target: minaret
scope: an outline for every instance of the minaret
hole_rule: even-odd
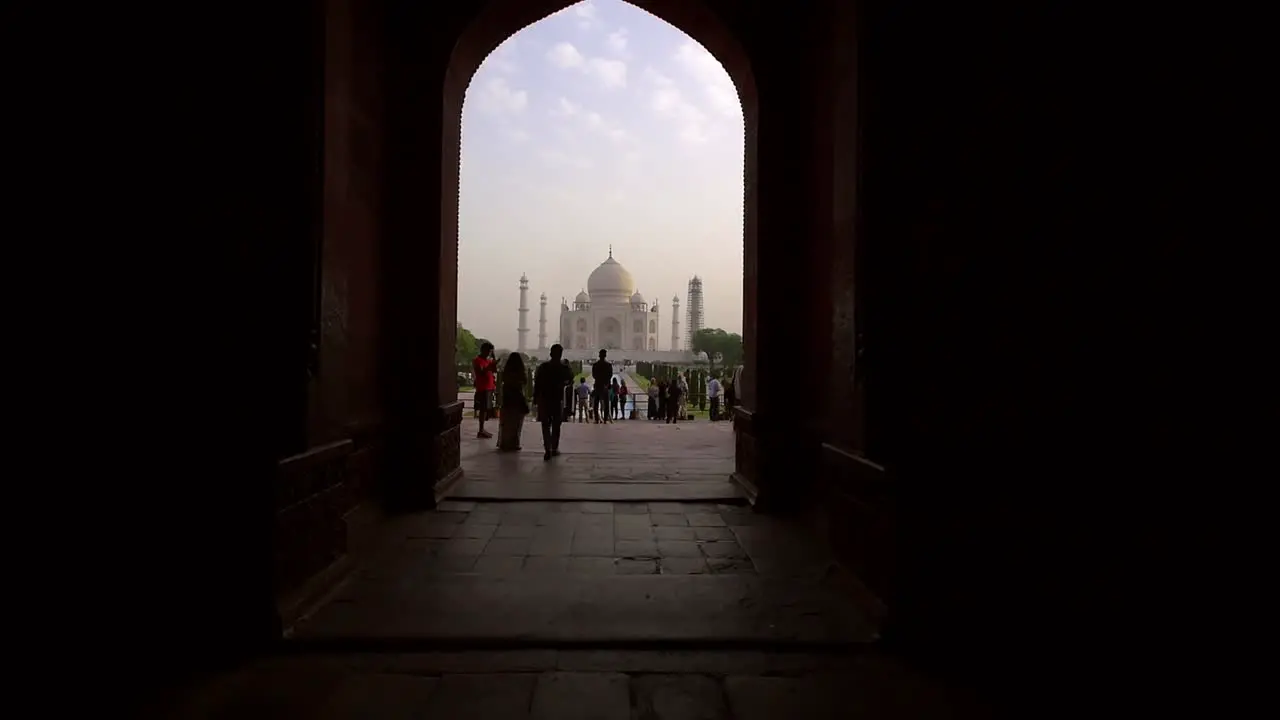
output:
[[[526,275],[522,273],[520,284],[518,336],[518,343],[517,350],[522,353],[527,352],[527,336],[529,332],[527,317],[529,310],[527,303],[527,297],[529,282]]]
[[[546,329],[547,321],[547,297],[544,291],[540,297],[540,311],[539,326],[538,349],[543,350],[547,349],[547,333]]]
[[[680,306],[678,296],[673,296],[672,301],[672,319],[671,350],[675,351],[683,349],[681,344],[679,328],[680,324],[679,318],[680,318],[679,310]]]

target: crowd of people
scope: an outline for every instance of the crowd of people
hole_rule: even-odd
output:
[[[584,377],[574,386],[574,375],[559,343],[550,348],[550,361],[538,365],[533,378],[533,409],[526,399],[526,367],[521,353],[511,353],[502,368],[503,384],[498,450],[519,451],[525,418],[535,411],[543,432],[544,461],[558,456],[561,424],[572,421],[608,424],[620,419],[632,419],[636,413],[636,392],[614,373],[605,349],[599,350],[599,358],[591,367],[592,386]],[[648,419],[674,424],[688,417],[689,384],[685,373],[679,373],[674,381],[661,380],[651,383],[647,390],[646,414]],[[492,438],[484,426],[493,413],[498,369],[492,344],[485,342],[472,365],[475,382],[475,405],[479,438]],[[721,400],[725,399],[725,409],[731,416],[735,399],[734,389],[739,381],[740,369],[723,384],[714,374],[706,381],[711,421],[721,420]]]

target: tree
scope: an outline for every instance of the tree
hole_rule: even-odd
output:
[[[469,331],[458,322],[455,349],[455,364],[462,372],[468,372],[471,360],[477,355],[480,341]]]
[[[697,332],[692,339],[692,351],[697,352],[705,352],[708,358],[708,371],[713,373],[717,362],[726,367],[732,367],[739,364],[743,356],[743,342],[741,336],[735,333],[726,333],[722,328],[705,328]]]

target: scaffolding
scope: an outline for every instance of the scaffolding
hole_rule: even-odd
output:
[[[704,328],[704,311],[703,288],[701,278],[695,275],[688,283],[686,310],[685,346],[688,350],[693,348],[693,339],[700,330]]]

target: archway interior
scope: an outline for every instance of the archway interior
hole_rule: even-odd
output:
[[[560,318],[554,309],[547,316],[547,345],[558,340],[575,355],[593,355],[598,348],[610,348],[619,381],[628,383],[629,403],[639,418],[646,419],[651,401],[644,379],[638,378],[635,361],[626,355],[661,354],[662,349],[673,349],[676,342],[687,348],[687,324],[679,305],[658,308],[654,297],[656,319],[647,318],[631,323],[631,317],[597,314],[590,320]],[[448,169],[461,164],[463,143],[470,138],[462,132],[462,116],[480,89],[475,78],[486,58],[510,38],[558,12],[572,9],[572,3],[555,0],[548,2],[493,2],[471,25],[455,48],[445,89],[445,108],[458,108],[458,115],[447,114],[443,178],[448,180],[459,176]],[[629,2],[679,31],[720,63],[736,90],[742,124],[743,178],[754,161],[755,90],[745,55],[729,33],[699,2]],[[457,399],[466,405],[462,431],[456,434],[464,477],[450,494],[474,497],[482,485],[518,469],[519,458],[499,455],[474,442],[471,399],[464,394]],[[638,439],[633,450],[644,459],[661,461],[666,453],[724,461],[720,474],[727,494],[741,495],[728,480],[734,471],[734,441],[727,422],[717,429],[716,452],[707,453],[705,442],[697,452],[689,448],[663,448],[654,440]],[[743,252],[743,310],[744,364],[751,364],[755,310],[750,304],[755,230],[749,189],[744,182],[742,194]],[[443,246],[454,251],[457,268],[458,247],[467,245],[456,218],[454,227],[444,227]],[[442,307],[458,309],[457,274],[451,287],[442,283]],[[710,426],[705,396],[693,409],[705,426]],[[538,450],[536,430],[522,444]],[[546,352],[531,342],[526,352],[536,357]],[[737,395],[744,399],[751,397],[750,389],[739,386]],[[698,395],[705,395],[702,375],[697,375]],[[634,324],[642,334],[633,338],[626,330]],[[754,374],[748,370],[739,377],[749,383]],[[460,207],[463,199],[460,182],[457,193]],[[456,128],[458,143],[448,141]],[[503,492],[484,486],[486,493]],[[455,381],[450,372],[449,385]]]

